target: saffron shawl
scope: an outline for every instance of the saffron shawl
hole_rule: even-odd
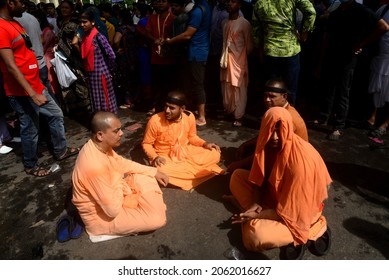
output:
[[[328,196],[327,190],[329,185],[332,181],[322,158],[312,145],[305,141],[293,132],[293,122],[290,113],[285,109],[281,107],[272,107],[265,114],[262,121],[253,162],[249,177],[250,181],[259,186],[265,186],[264,182],[265,174],[265,147],[271,136],[275,128],[276,123],[280,121],[280,131],[279,135],[282,145],[270,174],[267,186],[273,188],[277,201],[276,212],[280,216],[291,232],[294,238],[296,244],[304,244],[308,241],[309,232],[314,215],[321,212],[323,207],[323,202]]]
[[[84,35],[83,38],[81,46],[81,55],[84,61],[85,72],[86,71],[91,73],[94,69],[94,53],[93,38],[97,35],[98,31],[94,26],[89,33]]]

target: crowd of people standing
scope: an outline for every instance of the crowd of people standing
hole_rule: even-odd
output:
[[[334,125],[329,139],[338,140],[344,132],[345,122],[349,109],[350,92],[358,56],[362,56],[370,45],[374,45],[387,30],[385,4],[375,15],[373,10],[379,7],[374,1],[365,1],[364,5],[355,0],[343,1],[282,1],[276,4],[271,1],[258,1],[249,3],[245,1],[225,0],[214,1],[154,0],[149,3],[141,0],[133,4],[131,9],[119,4],[104,3],[97,6],[64,0],[56,7],[52,3],[37,5],[28,1],[23,1],[24,9],[22,17],[18,19],[32,39],[34,52],[39,62],[40,76],[44,84],[66,115],[73,116],[81,112],[108,111],[116,113],[119,107],[124,109],[139,106],[150,116],[162,110],[164,98],[169,91],[177,89],[185,93],[189,101],[188,108],[196,114],[197,126],[206,126],[206,104],[212,102],[227,115],[231,115],[234,126],[242,126],[248,98],[258,98],[250,93],[260,91],[268,79],[281,78],[286,82],[288,90],[288,101],[293,106],[299,105],[299,89],[306,89],[307,80],[312,77],[320,86],[315,89],[322,97],[319,101],[320,114],[315,121],[315,125]],[[371,85],[365,89],[374,95],[372,110],[366,109],[366,123],[372,130],[371,135],[378,137],[385,133],[388,121],[385,113],[383,120],[376,120],[376,109],[386,106],[385,93],[377,95],[377,91],[381,91],[381,82],[386,81],[385,71],[375,57],[372,66],[372,72],[382,72],[381,76],[373,76]],[[52,62],[56,52],[64,56],[68,65],[77,78],[69,87],[59,85]],[[380,44],[380,52],[377,56],[383,57],[387,48],[384,35]],[[39,26],[31,24],[31,16],[39,22]]]

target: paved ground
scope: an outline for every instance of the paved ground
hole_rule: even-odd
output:
[[[244,251],[241,247],[239,226],[231,226],[227,220],[236,210],[221,200],[222,195],[228,193],[229,174],[219,176],[199,186],[193,193],[171,188],[163,189],[164,198],[168,208],[167,215],[168,221],[165,227],[155,232],[142,235],[126,237],[100,243],[91,243],[85,233],[79,239],[61,243],[56,242],[56,221],[68,206],[71,190],[70,176],[76,158],[71,158],[59,163],[61,170],[47,178],[35,178],[24,174],[22,167],[20,146],[14,144],[14,152],[1,156],[0,181],[0,259],[136,259],[151,260],[155,259],[198,260],[206,259],[219,260],[231,258],[231,248],[239,248],[241,258],[252,259],[279,259],[279,249],[274,249],[261,254],[251,254]],[[344,137],[338,142],[331,142],[325,139],[325,131],[309,130],[310,141],[322,155],[334,180],[325,209],[325,214],[333,233],[333,244],[331,252],[322,259],[341,260],[389,259],[389,150],[386,145],[376,149],[371,146],[364,130],[352,126],[347,129]],[[198,134],[208,141],[214,141],[222,147],[223,161],[225,167],[233,159],[236,148],[244,141],[256,135],[259,129],[258,110],[253,110],[248,117],[245,127],[233,128],[229,122],[215,118],[212,113],[216,110],[210,110],[207,128],[201,128]],[[120,117],[125,128],[138,122],[143,127],[133,131],[126,130],[122,146],[118,149],[118,153],[137,161],[146,162],[140,144],[146,122],[144,113],[128,110],[120,110]],[[66,118],[67,134],[70,146],[81,146],[88,140],[88,132],[79,122]],[[41,160],[49,164],[53,162],[48,150],[41,146]],[[319,259],[307,251],[303,259]],[[309,106],[301,109],[308,114]]]

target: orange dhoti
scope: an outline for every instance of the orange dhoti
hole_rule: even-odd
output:
[[[166,163],[160,167],[158,167],[158,170],[168,175],[170,184],[177,186],[185,190],[189,190],[208,180],[216,175],[224,173],[223,169],[216,164],[220,161],[220,153],[214,149],[210,150],[195,146],[187,146],[188,158],[184,161],[176,161],[166,156],[160,155],[166,159]]]
[[[137,201],[137,206],[133,208],[122,207],[116,217],[112,219],[107,217],[104,212],[97,212],[93,219],[84,219],[86,230],[89,234],[94,236],[99,235],[125,235],[151,231],[155,230],[162,227],[166,224],[166,206],[163,200],[162,192],[156,182],[155,178],[140,174],[134,174],[134,183],[138,186],[140,186],[140,195]]]

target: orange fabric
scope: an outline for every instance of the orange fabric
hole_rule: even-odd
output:
[[[251,251],[259,252],[273,248],[285,246],[295,241],[294,240],[290,230],[283,221],[277,214],[275,210],[274,210],[268,214],[266,218],[260,219],[254,219],[246,223],[242,224],[242,238],[245,248]],[[257,201],[255,200],[257,188],[255,184],[251,183],[248,179],[250,172],[250,170],[238,169],[231,175],[230,186],[231,192],[241,207],[246,210]],[[310,240],[317,240],[327,229],[326,219],[322,215],[321,210],[313,215],[308,238]],[[262,195],[266,197],[265,193],[260,192],[260,196]]]
[[[81,55],[84,60],[84,65],[85,71],[90,72],[94,71],[94,53],[93,38],[97,35],[98,31],[95,27],[93,27],[89,34],[85,34],[82,39],[81,50]]]
[[[253,162],[249,177],[249,180],[257,186],[266,186],[271,190],[270,193],[277,199],[276,212],[282,219],[291,232],[296,244],[303,244],[307,242],[309,234],[312,218],[316,213],[321,212],[323,201],[328,198],[327,189],[328,185],[332,182],[324,162],[319,154],[312,145],[302,139],[293,132],[293,124],[291,115],[286,109],[279,107],[272,107],[265,114],[262,121]],[[280,122],[280,136],[282,147],[278,153],[273,167],[269,176],[266,185],[265,178],[265,146],[272,134],[278,121]]]
[[[253,45],[251,34],[251,25],[244,17],[240,16],[235,20],[226,20],[223,24],[223,50],[224,52],[228,51],[228,58],[227,69],[220,69],[220,81],[225,81],[236,87],[248,87],[248,63],[247,56]]]
[[[205,181],[218,174],[221,174],[225,171],[216,164],[220,161],[220,153],[214,149],[209,150],[202,147],[205,141],[197,136],[197,130],[194,115],[183,113],[181,121],[169,123],[165,118],[164,111],[153,116],[149,121],[147,125],[143,141],[142,146],[151,163],[157,156],[165,157],[167,163],[157,169],[165,173],[170,177],[168,182],[185,190],[193,188]]]
[[[166,220],[165,212],[166,207],[163,201],[162,194],[157,182],[154,177],[156,173],[156,168],[145,166],[124,158],[113,152],[105,154],[99,151],[90,139],[84,146],[79,154],[72,174],[73,188],[73,196],[72,201],[77,208],[88,233],[93,235],[112,234],[125,234],[153,230],[165,224]]]
[[[308,132],[305,123],[303,119],[294,107],[289,104],[285,107],[291,115],[294,127],[294,133],[301,137],[303,139],[308,142]]]

